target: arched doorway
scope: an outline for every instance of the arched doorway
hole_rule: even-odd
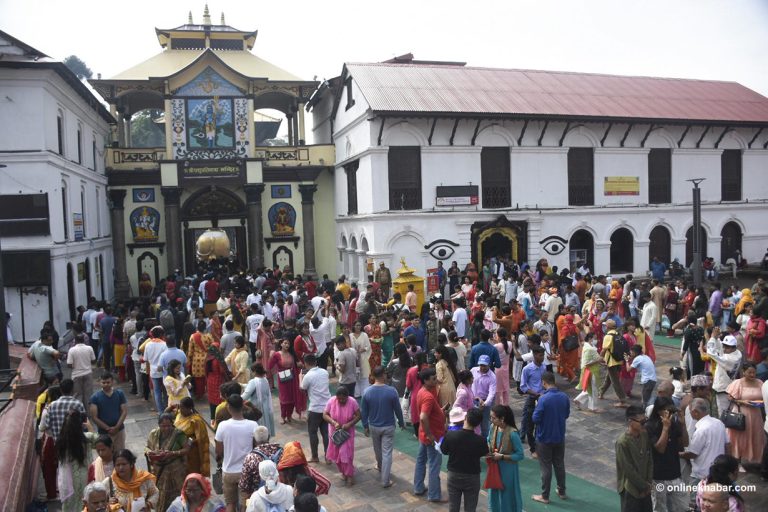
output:
[[[592,235],[588,230],[579,229],[571,237],[569,243],[569,260],[571,272],[585,264],[593,273],[597,273],[594,267],[594,240]]]
[[[610,260],[610,271],[612,274],[625,273],[632,273],[634,266],[633,258],[634,246],[632,233],[627,228],[619,228],[611,235]]]
[[[75,286],[75,280],[74,271],[72,263],[67,263],[67,286],[68,308],[69,315],[70,321],[74,321],[76,317],[75,314],[76,309]]]
[[[725,263],[727,259],[734,258],[736,250],[741,251],[742,241],[742,234],[740,226],[735,222],[731,221],[724,225],[721,231],[721,263]]]
[[[501,257],[506,260],[511,257],[516,260],[516,256],[510,256],[516,253],[516,244],[517,240],[514,232],[504,230],[502,227],[497,229],[487,232],[480,236],[479,261],[484,262],[494,256]]]
[[[511,221],[502,215],[487,223],[475,222],[471,228],[471,238],[472,260],[479,268],[493,257],[499,258],[505,261],[523,261],[527,259],[527,223],[523,221]]]
[[[686,233],[686,267],[691,267],[693,260],[693,227],[690,227]],[[699,238],[701,246],[700,254],[702,258],[706,257],[707,241],[708,236],[705,228],[701,225]]]
[[[671,236],[668,229],[663,226],[659,225],[654,227],[650,234],[649,257],[649,261],[656,257],[661,261],[667,265],[669,265],[671,260]]]

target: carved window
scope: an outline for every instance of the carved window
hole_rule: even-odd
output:
[[[422,208],[421,170],[420,147],[403,146],[389,147],[388,158],[389,210],[417,210]]]
[[[594,159],[593,148],[586,148],[576,147],[569,149],[568,156],[568,204],[571,206],[589,206],[594,205]]]
[[[510,152],[508,147],[483,147],[481,155],[482,208],[503,208],[511,206],[510,160]]]
[[[344,166],[347,180],[347,201],[348,207],[347,212],[350,216],[358,213],[357,188],[357,172],[359,165],[359,161],[355,161]]]
[[[721,201],[740,201],[742,198],[742,157],[741,150],[724,150],[721,156]]]
[[[660,204],[671,203],[671,149],[665,148],[654,148],[649,150],[648,159],[648,200],[649,204]]]

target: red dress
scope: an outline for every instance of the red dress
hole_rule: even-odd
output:
[[[306,354],[313,354],[317,355],[317,347],[312,336],[310,334],[306,340],[300,335],[295,338],[294,343],[294,352],[298,361],[303,361],[303,359]]]
[[[207,395],[209,404],[214,405],[220,404],[222,400],[220,392],[220,385],[227,381],[225,368],[227,366],[222,366],[223,362],[223,356],[220,350],[220,345],[218,341],[214,341],[208,348],[208,355],[206,359],[206,373]]]

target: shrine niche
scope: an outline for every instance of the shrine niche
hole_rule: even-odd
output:
[[[278,202],[271,206],[268,212],[268,218],[273,237],[288,237],[295,235],[296,211],[289,203],[283,202]]]
[[[134,209],[130,216],[130,222],[133,238],[135,242],[157,242],[159,237],[160,221],[160,213],[154,208],[148,206],[144,206]]]
[[[243,218],[246,216],[246,206],[243,201],[232,192],[226,189],[215,186],[210,186],[199,190],[192,194],[184,203],[182,210],[182,220],[210,219]]]
[[[248,120],[248,100],[244,98],[224,98],[216,96],[209,98],[191,98],[187,99],[175,98],[171,100],[171,125],[173,154],[176,159],[203,160],[228,159],[248,156],[250,124]]]

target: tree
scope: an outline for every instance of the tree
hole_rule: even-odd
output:
[[[67,66],[79,79],[90,79],[93,74],[91,69],[87,66],[85,62],[75,55],[71,55],[63,60],[63,64]]]
[[[158,109],[144,109],[133,115],[131,119],[131,139],[132,147],[139,148],[144,148],[161,147],[165,146],[165,136],[163,124],[158,125],[155,121],[163,115],[163,111]]]

